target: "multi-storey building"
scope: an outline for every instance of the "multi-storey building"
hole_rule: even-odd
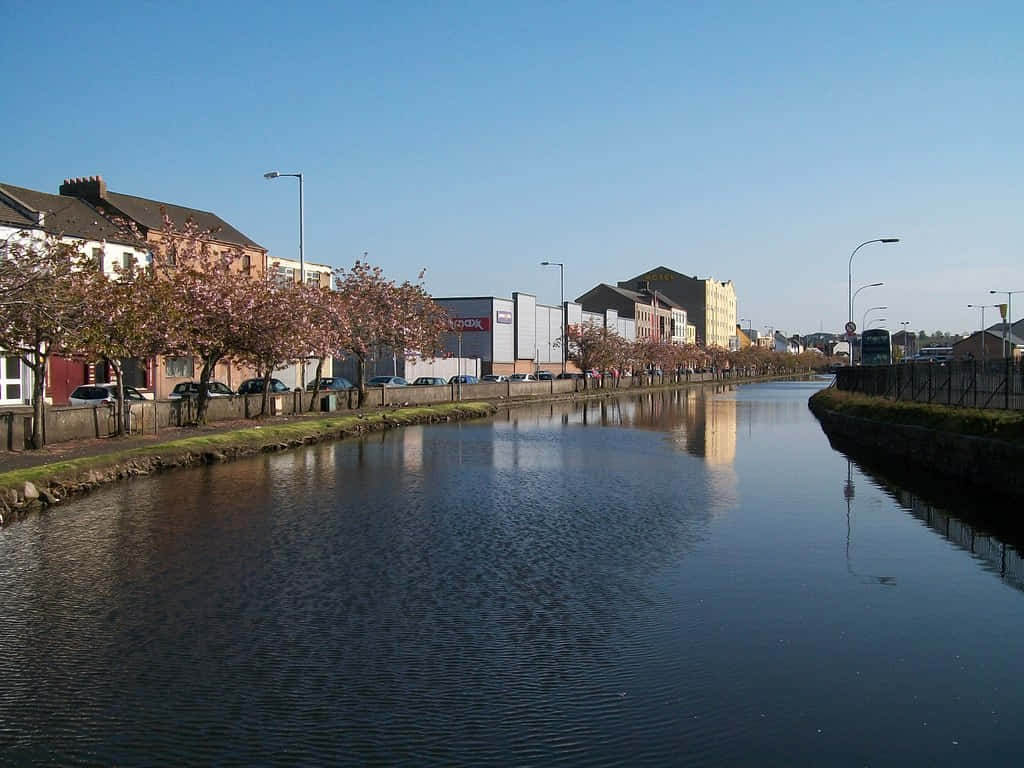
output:
[[[635,291],[656,291],[687,310],[689,322],[693,324],[697,343],[709,346],[716,345],[728,349],[735,345],[736,312],[737,300],[732,281],[718,281],[711,278],[690,277],[665,267],[657,267],[633,278],[618,283],[618,287]]]
[[[687,311],[670,298],[656,291],[637,291],[605,284],[599,284],[576,299],[585,312],[602,313],[614,311],[618,317],[634,320],[635,338],[640,341],[649,339],[671,341],[682,343],[693,335],[687,332]]]

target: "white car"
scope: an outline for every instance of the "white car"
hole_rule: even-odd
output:
[[[70,395],[69,402],[71,406],[110,404],[116,403],[117,396],[116,391],[116,384],[110,383],[99,383],[101,384],[80,385]],[[125,386],[125,401],[142,401],[146,399],[138,390],[130,386]]]
[[[508,382],[508,377],[503,375],[489,374],[481,377],[481,382],[499,383]]]
[[[533,374],[525,373],[514,373],[509,378],[510,381],[536,382],[537,378]]]

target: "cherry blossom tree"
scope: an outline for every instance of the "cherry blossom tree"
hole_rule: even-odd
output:
[[[134,262],[125,267],[116,266],[114,276],[107,276],[98,264],[91,260],[83,264],[76,280],[81,317],[77,325],[69,331],[63,352],[92,361],[102,360],[113,373],[116,384],[116,411],[118,415],[118,435],[130,430],[130,412],[125,406],[124,364],[127,359],[151,357],[173,346],[173,330],[179,325],[178,306],[173,300],[169,283],[147,267],[139,267]]]
[[[302,295],[304,310],[308,327],[308,355],[317,360],[309,409],[313,411],[321,381],[324,363],[327,357],[343,354],[343,350],[347,348],[350,332],[350,322],[346,296],[341,292],[317,286],[308,286]]]
[[[238,267],[242,262],[242,251],[236,247],[214,247],[211,232],[201,228],[191,220],[177,228],[165,213],[163,229],[153,249],[153,270],[168,282],[172,302],[177,307],[178,321],[164,354],[197,356],[201,362],[196,421],[205,423],[208,403],[208,388],[217,364],[239,350],[251,319],[247,312],[252,300],[253,279]]]
[[[82,308],[76,289],[75,271],[82,256],[76,245],[63,241],[59,236],[20,232],[5,241],[0,276],[0,348],[15,353],[32,372],[32,397],[33,416],[30,443],[34,449],[42,448],[46,377],[50,356],[60,349],[69,329],[78,325]]]
[[[366,400],[366,361],[373,352],[386,348],[397,351],[414,350],[422,356],[429,356],[439,349],[443,335],[448,329],[448,321],[446,312],[430,298],[420,283],[405,282],[400,285],[385,278],[382,270],[358,259],[350,270],[340,269],[335,272],[338,289],[343,295],[348,322],[348,337],[342,350],[356,358],[360,407]]]
[[[260,416],[266,416],[272,375],[275,370],[289,364],[299,362],[308,356],[306,340],[311,337],[303,285],[291,281],[283,282],[267,277],[250,281],[243,309],[247,322],[240,328],[232,357],[241,364],[251,366],[263,380]]]

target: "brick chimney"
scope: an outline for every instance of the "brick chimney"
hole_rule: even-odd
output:
[[[84,178],[75,178],[65,179],[59,190],[60,195],[81,198],[95,205],[106,199],[107,187],[102,177],[97,175]]]

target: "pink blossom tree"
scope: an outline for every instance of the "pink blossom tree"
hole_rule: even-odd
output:
[[[151,357],[174,345],[173,331],[179,323],[179,309],[170,292],[171,284],[151,269],[137,266],[134,262],[125,267],[116,267],[114,276],[107,276],[95,262],[84,263],[75,282],[82,316],[74,329],[70,329],[64,351],[91,361],[102,360],[113,373],[116,384],[116,411],[118,415],[118,435],[130,429],[130,414],[125,405],[124,363],[127,359]]]
[[[30,443],[34,449],[42,448],[46,374],[51,355],[59,350],[69,330],[79,324],[82,306],[78,299],[75,271],[82,256],[76,245],[64,241],[56,235],[41,236],[31,232],[19,232],[5,240],[4,254],[0,258],[0,348],[15,353],[33,373],[32,397],[33,416]]]
[[[420,283],[405,282],[400,285],[385,278],[381,269],[358,259],[350,270],[340,269],[335,272],[338,289],[344,297],[349,329],[348,338],[343,351],[356,357],[360,407],[366,400],[366,362],[371,354],[385,348],[395,351],[414,350],[424,356],[432,355],[440,346],[443,335],[448,329],[448,321],[446,312],[430,298]]]

